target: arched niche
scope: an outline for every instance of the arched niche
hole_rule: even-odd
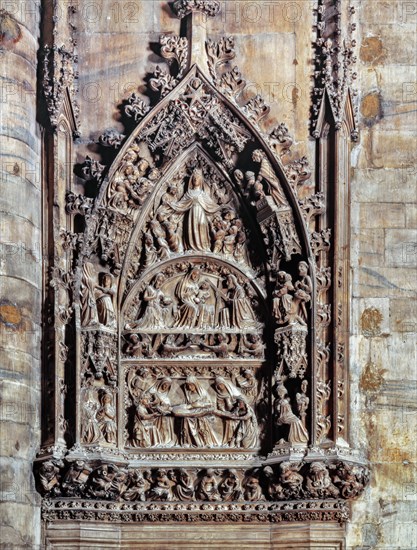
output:
[[[292,186],[285,175],[279,160],[266,146],[258,130],[193,67],[178,86],[139,124],[119,153],[103,182],[96,204],[87,223],[84,259],[80,261],[79,292],[79,317],[81,352],[80,373],[82,385],[78,416],[80,444],[129,447],[134,429],[142,421],[132,418],[136,398],[129,389],[127,369],[137,372],[146,364],[163,377],[164,364],[169,358],[185,365],[184,369],[200,369],[203,362],[214,365],[204,389],[214,406],[220,403],[212,386],[226,364],[230,414],[234,396],[245,395],[239,383],[245,364],[252,369],[253,399],[247,405],[256,418],[257,441],[261,441],[267,452],[278,440],[282,446],[296,444],[302,447],[308,444],[312,416],[303,409],[302,418],[294,415],[295,433],[290,424],[274,425],[271,388],[281,386],[281,405],[288,403],[288,414],[297,406],[297,394],[309,402],[307,394],[314,386],[303,379],[310,375],[313,356],[311,321],[314,317],[314,268],[306,226]],[[113,422],[118,423],[117,434],[108,441],[96,428],[88,429],[90,410],[103,408],[103,399],[111,402]],[[223,444],[194,444],[196,448],[231,448],[234,444],[220,433],[215,438]],[[149,449],[176,446],[181,451],[181,438],[177,432],[174,442],[159,443],[155,437]],[[148,389],[159,382],[150,374],[150,381],[142,383]],[[182,375],[182,400],[187,398]],[[223,431],[231,424],[223,416]],[[175,407],[181,398],[177,388]]]

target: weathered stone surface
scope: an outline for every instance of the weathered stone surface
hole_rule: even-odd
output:
[[[383,229],[380,228],[370,229],[364,227],[356,237],[359,242],[359,261],[360,265],[365,265],[369,267],[384,266],[385,256],[385,242]]]
[[[17,1],[0,7],[8,8],[19,31],[15,39],[1,45],[5,47],[0,53],[2,64],[1,88],[0,163],[1,194],[0,205],[0,351],[2,356],[1,367],[1,418],[0,425],[2,445],[0,453],[1,485],[1,543],[4,548],[37,548],[40,544],[40,525],[39,500],[34,492],[32,462],[39,444],[40,378],[40,351],[40,296],[41,278],[40,259],[41,243],[40,236],[41,212],[40,193],[40,142],[36,119],[36,72],[40,14],[40,4]]]
[[[400,228],[405,227],[405,208],[404,204],[382,203],[371,204],[368,203],[360,205],[361,220],[360,218],[361,227],[368,228],[379,228],[383,227],[392,228]]]
[[[400,229],[385,229],[385,236],[386,258],[386,265],[389,267],[408,267],[412,268],[417,266],[417,229]]]
[[[355,169],[355,176],[352,188],[352,198],[355,203],[369,202],[376,203],[384,203],[388,204],[392,202],[396,204],[404,202],[411,203],[416,199],[415,185],[417,170],[410,153],[409,161],[399,161],[396,168],[388,169],[373,169],[372,167],[359,169]],[[356,210],[355,204],[353,209]],[[381,229],[385,226],[381,225]]]

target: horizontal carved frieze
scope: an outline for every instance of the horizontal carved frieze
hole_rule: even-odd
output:
[[[238,506],[234,504],[201,505],[200,507],[190,504],[182,507],[174,503],[164,504],[160,506],[139,504],[114,503],[83,501],[77,502],[62,500],[44,500],[42,507],[42,517],[44,521],[62,520],[120,522],[125,523],[132,522],[136,523],[143,522],[155,523],[168,522],[204,522],[235,523],[268,522],[275,523],[284,522],[329,521],[346,522],[349,518],[349,511],[347,503],[340,501],[289,502],[277,504],[265,503],[258,505],[245,504]]]
[[[369,470],[365,466],[344,462],[284,462],[259,468],[186,468],[182,467],[170,468],[126,468],[113,463],[93,462],[78,460],[70,463],[48,460],[38,465],[36,473],[38,486],[42,494],[49,498],[68,497],[79,503],[79,499],[105,500],[118,502],[165,503],[197,503],[197,507],[204,507],[203,502],[209,503],[206,508],[212,511],[218,502],[221,507],[227,507],[227,503],[250,503],[275,502],[296,500],[303,501],[324,499],[345,500],[354,499],[362,493],[369,478]]]

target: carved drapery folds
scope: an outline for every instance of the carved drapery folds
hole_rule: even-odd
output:
[[[87,157],[79,172],[97,187],[95,198],[74,193],[69,182],[60,209],[59,232],[64,253],[50,284],[60,296],[60,309],[51,312],[50,325],[63,333],[52,359],[60,376],[60,391],[54,402],[60,421],[54,433],[48,432],[37,465],[38,487],[46,499],[44,509],[45,518],[107,518],[108,500],[113,502],[111,519],[125,521],[159,521],[161,517],[181,521],[271,521],[313,519],[347,519],[345,500],[359,495],[367,483],[367,468],[356,453],[338,445],[332,400],[335,396],[330,362],[335,355],[332,328],[335,322],[332,266],[332,227],[323,221],[327,204],[322,189],[309,196],[303,187],[311,175],[307,159],[285,161],[293,141],[285,125],[277,125],[268,136],[261,126],[270,109],[258,95],[242,105],[238,96],[246,84],[238,70],[227,65],[234,58],[233,39],[207,40],[208,67],[189,66],[188,39],[169,35],[161,38],[161,56],[172,64],[170,73],[158,67],[148,83],[161,94],[157,105],[149,106],[135,93],[122,108],[137,125],[130,135],[106,131],[99,143],[119,151],[111,167],[102,165],[100,159]],[[180,19],[196,11],[215,16],[218,2],[174,2],[174,8]],[[73,501],[72,513],[67,513],[63,498]]]

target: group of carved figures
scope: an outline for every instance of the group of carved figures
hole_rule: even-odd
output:
[[[278,271],[276,282],[276,287],[273,293],[273,312],[277,325],[284,326],[298,323],[302,325],[307,325],[308,314],[307,305],[311,300],[313,288],[308,266],[307,262],[301,261],[298,265],[298,272],[299,276],[298,280],[294,283],[291,275],[283,271]]]
[[[129,213],[134,209],[143,204],[146,197],[160,177],[160,171],[156,168],[151,166],[150,162],[146,159],[140,156],[139,147],[134,144],[126,153],[123,159],[122,164],[119,170],[115,175],[108,189],[105,201],[107,206],[121,213]]]
[[[362,493],[369,474],[366,468],[340,462],[328,465],[318,461],[310,463],[283,462],[276,469],[270,466],[244,472],[233,469],[222,470],[210,469],[199,471],[194,469],[190,471],[183,468],[171,469],[160,468],[151,470],[129,469],[122,468],[110,463],[93,467],[81,459],[66,465],[62,462],[47,461],[42,463],[38,472],[38,480],[43,494],[52,497],[59,496],[111,500],[164,502],[168,501],[187,502],[197,501],[208,502],[242,502],[277,501],[291,499],[320,499],[353,498]]]
[[[124,327],[128,330],[137,329],[147,330],[158,329],[198,329],[203,330],[220,328],[224,330],[253,330],[259,328],[246,290],[234,274],[229,274],[226,279],[226,290],[222,285],[216,286],[210,278],[204,276],[199,267],[193,267],[188,274],[177,283],[173,297],[169,294],[165,294],[161,288],[165,281],[165,275],[161,273],[155,276],[152,282],[147,285],[142,296],[142,312],[138,321],[134,323],[129,323]]]
[[[159,259],[164,260],[170,258],[174,254],[181,254],[185,251],[202,252],[212,252],[241,263],[245,261],[245,253],[246,234],[243,228],[243,224],[233,207],[224,203],[228,200],[221,191],[217,188],[217,201],[212,198],[201,168],[196,168],[191,175],[186,193],[182,192],[182,184],[171,182],[162,196],[160,204],[153,219],[149,222],[147,231],[144,235],[145,269],[151,266]]]
[[[260,335],[255,333],[241,334],[227,334],[223,333],[211,334],[189,334],[185,333],[165,334],[161,333],[153,334],[129,334],[125,335],[127,343],[124,350],[126,357],[149,358],[172,358],[180,356],[198,356],[204,354],[205,357],[230,358],[264,358],[264,344]]]
[[[170,393],[174,393],[178,383],[169,377],[164,377],[155,381],[152,385],[147,387],[147,379],[141,373],[132,375],[128,381],[131,399],[134,404],[134,416],[131,428],[130,446],[137,448],[166,448],[177,446],[184,448],[204,448],[225,447],[249,449],[256,448],[258,444],[258,425],[252,403],[257,383],[253,376],[246,373],[238,378],[240,388],[225,378],[217,376],[212,386],[213,398],[200,380],[193,376],[188,376],[181,387],[184,398],[180,404],[173,404]],[[216,417],[221,419],[222,432],[221,434],[215,421]]]

